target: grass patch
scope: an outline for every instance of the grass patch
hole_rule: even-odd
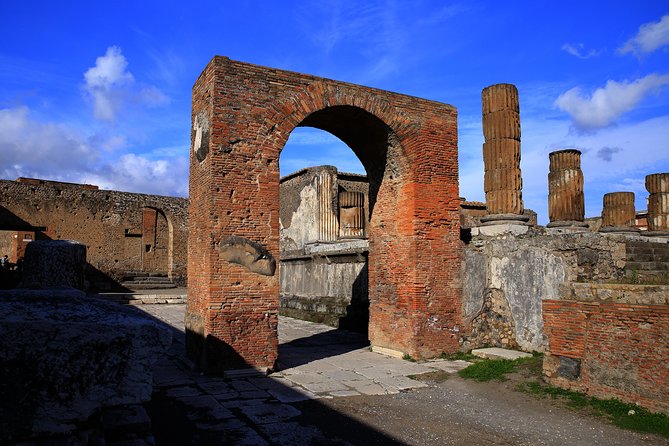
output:
[[[451,360],[457,360],[472,361],[479,360],[482,359],[468,352],[467,353],[458,351],[460,352],[449,354],[442,352],[438,359]]]
[[[515,368],[514,361],[508,360],[489,360],[487,361],[482,361],[471,365],[464,369],[459,371],[458,374],[461,377],[481,382],[495,380],[503,380],[505,374],[512,372]]]
[[[515,371],[520,366],[535,369],[541,366],[541,362],[543,357],[542,353],[533,353],[533,357],[521,358],[514,360],[486,360],[475,363],[457,373],[463,378],[475,380],[481,382],[495,380],[501,381],[505,379],[505,375]]]
[[[416,362],[416,360],[408,354],[405,353],[402,358],[404,360],[411,362]]]
[[[517,385],[517,390],[543,398],[549,397],[567,400],[567,406],[578,409],[588,409],[593,415],[604,417],[613,424],[621,428],[641,432],[656,434],[669,438],[669,416],[661,413],[653,413],[634,404],[625,403],[615,399],[602,399],[590,397],[585,394],[535,382],[528,382]]]

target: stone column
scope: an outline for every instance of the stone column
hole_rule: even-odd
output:
[[[337,208],[337,169],[333,166],[324,166],[318,176],[318,201],[319,213],[318,217],[319,221],[319,233],[318,242],[324,242],[336,241],[339,229],[336,210]]]
[[[635,196],[633,192],[614,192],[605,194],[603,198],[602,225],[600,232],[630,232],[635,233],[639,231],[635,226],[635,220],[636,216],[635,209]]]
[[[587,228],[587,224],[584,221],[584,195],[583,188],[584,180],[580,165],[580,150],[568,149],[549,153],[550,162],[548,179],[549,185],[549,218],[550,222],[547,226],[551,228],[566,228],[570,229]]]
[[[482,107],[483,129],[485,140],[483,147],[483,154],[485,171],[484,178],[484,188],[486,195],[487,216],[480,219],[484,225],[507,224],[523,224],[530,219],[523,215],[524,210],[522,198],[522,182],[520,166],[520,139],[521,135],[519,111],[518,92],[515,86],[510,84],[497,84],[485,88],[482,92]]]
[[[647,175],[645,180],[646,188],[649,193],[648,204],[648,232],[644,233],[649,236],[656,235],[669,235],[669,173],[658,173]]]

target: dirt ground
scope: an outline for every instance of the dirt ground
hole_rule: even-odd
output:
[[[312,401],[295,405],[303,412],[298,422],[315,425],[337,444],[372,445],[524,445],[669,445],[669,439],[657,436],[621,430],[592,415],[567,408],[565,402],[548,397],[543,399],[515,390],[517,384],[528,379],[524,373],[514,373],[507,381],[480,383],[451,375],[446,378],[437,376],[426,380],[430,387],[388,396],[362,396]]]

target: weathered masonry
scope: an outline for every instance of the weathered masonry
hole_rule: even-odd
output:
[[[15,262],[22,257],[27,243],[33,240],[76,240],[86,245],[88,258],[87,278],[93,288],[104,289],[114,281],[120,282],[128,272],[165,275],[178,284],[184,284],[186,272],[187,211],[188,199],[103,190],[99,190],[96,186],[22,178],[16,181],[0,180],[0,246],[3,250],[0,255],[8,255],[11,262]]]
[[[332,133],[352,148],[366,169],[369,180],[369,337],[372,345],[422,357],[458,349],[461,320],[459,269],[460,259],[456,108],[449,105],[322,78],[236,62],[224,57],[214,57],[193,87],[192,140],[190,183],[187,336],[188,353],[209,371],[243,367],[272,368],[277,357],[277,315],[279,303],[279,276],[275,268],[279,257],[279,155],[294,127],[312,126]]]
[[[368,245],[366,234],[368,223],[368,184],[366,176],[340,172],[333,166],[320,166],[300,170],[280,179],[280,312],[284,315],[324,323],[341,328],[367,333],[369,313],[367,261]]]

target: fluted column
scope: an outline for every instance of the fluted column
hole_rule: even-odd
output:
[[[648,204],[648,235],[653,235],[652,233],[659,235],[669,235],[669,173],[657,173],[646,176],[646,188],[649,193]]]
[[[612,192],[604,195],[603,199],[602,222],[601,232],[639,232],[635,225],[636,214],[635,209],[635,196],[633,192]]]
[[[484,178],[484,189],[486,197],[487,216],[480,220],[486,224],[509,223],[521,223],[529,220],[523,214],[524,210],[522,196],[522,180],[520,166],[520,144],[521,134],[519,110],[518,92],[515,86],[510,84],[497,84],[485,88],[482,92],[482,107],[483,129],[485,141],[483,145],[483,155],[485,171]]]
[[[583,188],[584,180],[580,165],[580,150],[568,149],[549,153],[550,162],[548,179],[549,185],[549,193],[548,198],[550,227],[588,227],[584,222],[584,193]]]
[[[336,241],[339,230],[336,208],[337,186],[337,171],[335,167],[327,166],[318,175],[318,183],[319,231],[319,241]]]

